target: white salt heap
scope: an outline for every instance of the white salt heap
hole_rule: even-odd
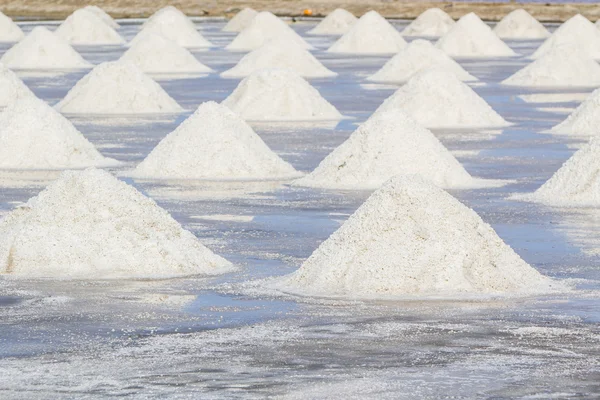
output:
[[[549,31],[538,21],[525,10],[523,9],[518,9],[511,12],[502,18],[494,28],[493,30],[500,38],[507,39],[541,39],[549,37],[550,35]]]
[[[472,210],[441,189],[420,177],[412,175],[394,177],[368,198],[366,202],[333,234],[316,250],[296,272],[275,280],[273,286],[283,291],[306,296],[360,298],[387,298],[401,296],[418,296],[451,297],[472,294],[513,294],[526,295],[551,291],[560,285],[539,273],[525,262]]]
[[[507,57],[518,55],[496,35],[489,26],[482,21],[475,13],[469,13],[458,20],[458,21],[446,34],[437,41],[436,46],[452,57],[470,57],[474,58],[485,57]]]
[[[257,11],[251,8],[245,8],[239,12],[230,20],[228,22],[222,30],[226,32],[240,32],[248,26],[249,26],[252,20],[258,13]]]
[[[0,64],[0,107],[4,107],[21,98],[30,96],[35,97],[35,96],[31,91],[16,74],[1,63]]]
[[[106,62],[97,66],[79,81],[55,107],[63,113],[100,114],[136,114],[181,112],[182,108],[162,89],[160,85],[143,73],[140,69],[130,62],[116,61],[118,62]]]
[[[243,79],[230,96],[221,103],[238,114],[244,119],[250,121],[312,121],[337,120],[343,118],[337,109],[321,96],[319,92],[301,77],[292,71],[281,69],[269,69],[258,71]]]
[[[108,25],[114,29],[118,29],[120,26],[110,15],[101,8],[97,6],[89,5],[82,8],[93,13],[101,19]]]
[[[477,81],[477,78],[473,76],[466,71],[455,61],[442,51],[437,48],[427,40],[417,39],[408,44],[408,46],[393,57],[379,70],[374,74],[366,79],[376,82],[407,82],[415,73],[432,67],[436,67],[451,72],[459,79],[463,81]]]
[[[596,89],[592,94],[569,115],[566,120],[555,126],[551,129],[551,133],[556,134],[560,134],[580,136],[595,136],[600,135],[600,89]]]
[[[335,42],[327,51],[334,53],[363,54],[394,54],[401,50],[406,46],[406,42],[395,27],[391,25],[388,21],[375,11],[369,11],[360,18],[356,23],[352,25],[351,29]]]
[[[402,36],[416,36],[437,37],[442,36],[448,32],[455,24],[455,21],[444,11],[438,8],[430,8],[422,13],[402,31]]]
[[[32,95],[17,99],[0,114],[0,169],[55,169],[82,168],[92,166],[107,166],[119,164],[114,160],[103,157],[87,139],[73,126],[71,122],[43,101]]]
[[[83,171],[67,171],[38,195],[13,211],[0,224],[0,272],[28,278],[44,277],[53,278],[96,279],[135,278],[166,278],[196,274],[217,275],[234,269],[229,262],[204,247],[192,233],[183,229],[164,209],[129,185],[116,179],[109,173],[94,168]]]
[[[143,23],[141,27],[143,28],[154,21],[163,19],[176,21],[189,27],[195,29],[194,23],[181,11],[177,8],[173,6],[169,5],[162,8],[158,10],[154,13]]]
[[[498,127],[510,125],[467,85],[456,78],[453,73],[435,68],[416,73],[405,85],[401,87],[387,99],[383,103],[375,112],[394,110],[402,111],[414,119],[420,124],[428,128],[493,127]]]
[[[289,164],[277,156],[262,140],[247,123],[226,107],[213,102],[207,102],[200,105],[196,111],[172,132],[165,137],[137,167],[132,175],[136,177],[170,179],[271,179],[297,176],[298,172]]]
[[[273,39],[257,49],[247,54],[240,60],[236,66],[220,74],[221,77],[228,78],[234,78],[245,77],[258,70],[270,68],[286,68],[294,71],[304,78],[319,78],[336,76],[337,74],[328,69],[322,64],[308,51],[302,47],[284,40],[278,39]]]
[[[553,33],[530,57],[535,59],[539,58],[555,47],[574,46],[580,47],[589,57],[596,59],[600,59],[600,30],[586,18],[579,14],[577,14],[565,22],[557,29]]]
[[[104,22],[101,18],[91,11],[84,9],[79,9],[74,12],[56,29],[54,33],[66,41],[74,45],[119,45],[125,43],[124,39],[110,26]]]
[[[10,18],[1,12],[0,13],[0,42],[16,42],[20,40],[25,36],[23,32],[19,26]]]
[[[351,13],[344,9],[337,8],[326,16],[317,26],[307,32],[308,34],[317,35],[342,35],[346,33],[358,19]]]
[[[92,65],[86,61],[72,48],[70,44],[47,29],[43,27],[36,27],[22,40],[16,44],[5,53],[0,60],[4,65],[12,69],[83,69],[90,68]]]

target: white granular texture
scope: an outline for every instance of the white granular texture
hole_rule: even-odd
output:
[[[175,20],[180,23],[184,24],[194,29],[195,29],[194,23],[181,11],[177,8],[173,6],[169,5],[162,8],[158,10],[154,13],[142,24],[141,28],[142,28],[156,20],[164,19],[168,19]]]
[[[38,195],[10,213],[0,224],[0,272],[28,278],[35,277],[87,279],[144,278],[165,278],[197,274],[214,275],[230,271],[233,267],[229,262],[204,247],[192,233],[183,229],[164,209],[129,185],[118,180],[107,172],[95,169],[88,169],[80,172],[68,171]]]
[[[517,294],[524,295],[550,291],[559,285],[536,271],[524,261],[472,210],[441,189],[420,177],[412,175],[402,175],[393,178],[371,196],[344,224],[322,244],[296,272],[275,280],[274,286],[282,291],[308,296],[359,298],[384,298],[398,296],[458,296],[470,294]]]
[[[120,26],[108,13],[98,6],[89,5],[82,8],[85,10],[87,10],[93,13],[100,18],[108,25],[114,29],[118,29]]]
[[[47,69],[51,70],[56,69],[62,70],[77,69],[86,69],[92,67],[92,64],[83,59],[79,53],[67,42],[44,27],[36,27],[23,39],[7,51],[0,60],[4,65],[12,69]]]
[[[31,91],[16,74],[1,63],[0,64],[0,107],[4,107],[23,97],[35,96]]]
[[[469,86],[462,82],[452,73],[435,68],[422,71],[414,75],[410,80],[387,99],[383,103],[375,112],[394,110],[403,111],[423,126],[430,128],[464,128],[499,127],[511,125],[498,114],[476,93]]]
[[[429,68],[436,67],[451,72],[459,79],[463,81],[477,81],[478,79],[470,74],[444,52],[437,48],[427,40],[417,39],[408,44],[408,46],[390,59],[383,67],[374,74],[366,79],[376,82],[406,82],[416,73]]]
[[[20,40],[25,36],[23,32],[19,26],[10,18],[1,12],[0,13],[0,42],[16,42]]]
[[[497,57],[509,57],[518,55],[496,35],[489,26],[482,21],[475,13],[469,13],[458,20],[458,21],[446,34],[437,41],[436,46],[452,57],[464,58]]]
[[[118,162],[112,159],[103,157],[89,141],[73,126],[71,122],[43,101],[32,95],[17,99],[0,114],[0,169],[61,169],[116,165]]]
[[[455,21],[445,12],[438,8],[430,8],[422,13],[402,31],[402,36],[414,36],[437,37],[443,36],[445,34],[455,25]]]
[[[351,13],[344,9],[337,8],[326,16],[317,26],[307,32],[308,34],[317,35],[342,35],[348,32],[352,26],[358,19]]]
[[[245,77],[258,70],[272,68],[283,68],[293,70],[301,76],[307,78],[320,78],[337,76],[338,74],[328,69],[307,50],[293,43],[289,43],[281,39],[272,39],[257,49],[247,54],[240,60],[236,66],[220,74],[221,77],[228,78],[236,78]]]
[[[257,11],[251,8],[245,8],[239,12],[230,20],[228,22],[222,30],[225,32],[240,32],[247,27],[248,27],[253,19],[258,13]]]
[[[194,113],[172,132],[167,135],[137,167],[131,174],[136,177],[168,179],[264,179],[287,178],[300,175],[291,165],[284,161],[271,150],[245,121],[226,107],[213,102],[207,102],[200,105]]]
[[[268,69],[258,71],[243,79],[230,96],[225,99],[222,103],[248,121],[312,121],[338,120],[343,117],[336,108],[321,96],[319,92],[301,77],[292,71],[281,69]]]
[[[551,50],[557,47],[574,46],[579,47],[590,57],[596,59],[600,59],[600,30],[584,16],[577,14],[565,22],[547,39],[543,43],[533,54],[531,58],[535,59],[539,58]]]
[[[327,51],[333,53],[364,54],[394,54],[400,51],[406,46],[406,42],[402,37],[397,29],[378,13],[375,11],[369,11],[353,24],[349,31],[336,41]]]
[[[550,36],[550,32],[538,21],[525,10],[523,9],[518,9],[511,12],[504,17],[498,23],[493,30],[500,38],[507,39],[543,39]]]
[[[93,12],[85,9],[80,9],[73,12],[53,33],[73,45],[117,45],[124,44],[125,41],[116,31]]]
[[[55,107],[60,111],[64,113],[91,114],[140,114],[163,113],[176,113],[184,110],[164,90],[161,86],[145,74],[132,62],[117,61],[101,63],[79,81]]]
[[[552,128],[550,133],[559,134],[581,136],[595,136],[600,135],[600,89],[597,89],[589,95],[582,104],[581,104],[562,122]]]

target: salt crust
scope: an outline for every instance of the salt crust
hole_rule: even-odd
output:
[[[73,45],[120,45],[126,42],[118,33],[95,13],[85,9],[78,9],[66,18],[54,32],[56,35]]]
[[[20,98],[31,96],[35,96],[31,91],[16,74],[1,63],[0,64],[0,107],[4,107],[10,104]]]
[[[443,36],[445,34],[455,25],[455,21],[445,12],[438,8],[430,8],[422,13],[402,31],[402,36],[414,36],[437,37]]]
[[[577,14],[565,22],[558,28],[553,33],[549,38],[545,40],[542,44],[530,57],[534,59],[539,58],[555,47],[574,46],[580,47],[589,57],[596,59],[600,59],[600,30],[584,16]]]
[[[233,270],[231,264],[202,245],[192,233],[183,229],[164,209],[129,185],[116,179],[107,172],[95,169],[89,169],[79,172],[67,171],[38,195],[13,211],[0,224],[0,272],[27,278],[39,277],[52,278],[97,279],[136,278],[165,278],[197,274],[215,275]]]
[[[316,35],[342,35],[346,33],[358,19],[351,13],[344,9],[338,8],[331,12],[315,27],[307,32],[307,34]]]
[[[551,133],[556,134],[560,134],[580,136],[596,136],[600,134],[600,89],[597,89],[589,95],[582,104],[581,104],[562,122],[552,128]]]
[[[258,13],[257,11],[251,8],[245,8],[239,12],[230,20],[228,22],[222,30],[222,31],[227,32],[240,32],[248,26],[249,26],[252,20]]]
[[[502,18],[494,28],[493,30],[501,39],[543,39],[550,36],[550,32],[538,21],[525,10],[523,9],[518,9],[511,12]]]
[[[16,42],[20,40],[25,36],[23,32],[19,26],[10,18],[1,12],[0,13],[0,42]]]
[[[118,29],[120,26],[108,13],[101,8],[97,6],[91,5],[89,5],[82,8],[85,10],[87,10],[93,13],[100,18],[108,25],[114,29]]]

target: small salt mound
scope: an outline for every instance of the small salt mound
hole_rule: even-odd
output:
[[[427,40],[418,39],[411,42],[408,46],[393,57],[379,70],[374,74],[366,79],[376,82],[407,82],[415,73],[432,67],[436,67],[453,73],[459,79],[463,81],[477,81],[477,78],[473,76],[466,71],[455,61],[442,51],[437,48]]]
[[[334,43],[327,51],[333,53],[364,54],[394,54],[401,50],[406,46],[406,42],[402,37],[396,28],[391,25],[388,21],[375,11],[369,11],[353,24],[350,30]]]
[[[84,9],[79,9],[72,13],[54,32],[57,36],[74,45],[116,45],[125,43],[124,39],[111,27],[105,23],[102,19],[92,12]]]
[[[236,88],[222,103],[248,121],[312,121],[337,120],[343,118],[337,109],[321,96],[319,92],[301,77],[292,71],[281,69],[267,69],[258,71],[243,79]]]
[[[596,89],[587,99],[574,110],[572,114],[568,116],[566,120],[555,126],[551,129],[551,133],[581,136],[595,136],[600,135],[600,89]]]
[[[416,36],[437,37],[442,36],[448,32],[455,24],[455,21],[444,11],[438,8],[430,8],[421,14],[402,31],[402,36]]]
[[[315,27],[307,32],[308,34],[317,35],[342,35],[349,31],[354,23],[358,20],[353,14],[344,9],[337,8],[330,13]]]
[[[579,14],[577,14],[565,22],[535,51],[531,57],[535,59],[539,58],[555,47],[574,46],[580,47],[589,57],[596,59],[600,59],[600,30],[586,18]]]
[[[549,31],[538,21],[525,10],[523,9],[517,9],[508,14],[495,26],[494,31],[500,38],[507,39],[541,39],[549,37],[550,35]]]
[[[485,24],[475,13],[469,13],[458,20],[456,24],[441,38],[437,41],[436,46],[452,57],[470,57],[474,58],[483,57],[507,57],[518,55],[498,37],[487,24]]]
[[[181,11],[177,8],[173,6],[169,5],[162,8],[158,10],[154,13],[142,24],[141,28],[142,28],[156,20],[165,19],[175,20],[192,28],[195,29],[194,23]]]
[[[430,69],[415,74],[410,80],[387,99],[383,103],[375,112],[380,112],[386,110],[397,110],[406,113],[420,124],[428,128],[489,127],[498,127],[510,125],[467,85],[456,78],[453,73],[437,69]]]
[[[182,108],[162,89],[160,85],[146,75],[137,67],[133,63],[117,61],[118,62],[106,62],[97,66],[79,81],[55,107],[63,113],[100,114],[135,114],[158,113],[172,113],[181,112]]]
[[[38,195],[10,213],[0,224],[0,272],[28,278],[44,277],[50,278],[101,279],[132,278],[166,278],[196,274],[217,275],[234,269],[228,261],[213,253],[199,242],[191,232],[185,230],[162,208],[131,186],[114,178],[111,174],[97,169],[88,169],[80,172],[68,171]]]
[[[93,13],[101,19],[108,25],[114,29],[118,29],[120,26],[112,17],[101,8],[97,6],[89,5],[82,8]]]
[[[245,8],[237,13],[225,26],[221,31],[228,32],[240,32],[247,27],[248,27],[253,19],[258,13],[257,11],[251,8]]]
[[[0,107],[4,107],[23,97],[35,96],[31,91],[16,74],[1,63],[0,64]]]
[[[16,42],[20,40],[25,36],[23,32],[19,26],[10,18],[0,12],[0,42]]]
[[[43,27],[36,27],[23,39],[7,51],[0,60],[3,64],[12,69],[83,69],[90,68],[92,65],[86,61],[73,49],[69,43]]]
[[[457,296],[469,294],[532,294],[550,291],[559,285],[539,273],[525,262],[472,210],[441,189],[416,175],[394,177],[378,190],[334,233],[320,246],[296,272],[275,280],[273,286],[283,291],[306,296],[360,298],[382,298],[398,296]]]
[[[259,48],[247,54],[240,60],[236,66],[220,74],[221,77],[228,78],[234,78],[245,77],[258,70],[270,68],[286,68],[294,71],[303,77],[308,78],[317,78],[337,76],[337,73],[331,71],[322,64],[307,50],[299,46],[280,39],[273,39],[268,42]]]

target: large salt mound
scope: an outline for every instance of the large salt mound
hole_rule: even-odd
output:
[[[579,14],[577,14],[562,24],[533,54],[531,58],[537,59],[555,47],[574,46],[580,47],[589,57],[596,59],[600,59],[600,30],[586,18]]]
[[[402,37],[396,28],[391,25],[388,21],[375,11],[369,11],[360,18],[356,23],[352,25],[351,29],[335,42],[327,51],[333,53],[364,54],[394,54],[401,50],[406,46],[406,42]]]
[[[308,34],[317,35],[342,35],[349,31],[354,23],[358,20],[353,14],[344,9],[337,8],[330,13],[315,27],[307,32]]]
[[[69,43],[43,27],[36,27],[22,40],[16,44],[5,53],[0,60],[3,64],[12,69],[83,69],[90,68],[92,65],[86,61],[73,49]]]
[[[21,98],[31,96],[35,96],[31,91],[16,74],[1,63],[0,64],[0,107],[4,107]]]
[[[94,13],[85,9],[79,9],[74,12],[56,29],[54,33],[66,41],[74,45],[117,45],[125,43],[124,39],[111,27],[108,25],[99,17]]]
[[[386,298],[398,296],[421,296],[450,297],[471,294],[515,294],[526,295],[550,291],[559,285],[539,273],[525,262],[472,210],[441,189],[417,176],[404,175],[393,178],[368,198],[366,202],[334,233],[320,246],[296,272],[275,280],[273,286],[283,291],[306,296],[360,298]]]
[[[230,271],[234,268],[229,262],[204,247],[192,233],[183,229],[166,211],[132,187],[118,180],[108,173],[97,169],[90,169],[83,171],[67,171],[38,195],[10,213],[0,224],[0,272],[30,278],[35,277],[91,279],[142,278],[162,278],[198,274],[214,275]]]
[[[379,70],[374,74],[366,79],[376,82],[406,82],[416,73],[431,67],[436,67],[453,73],[459,79],[463,81],[477,81],[477,78],[473,76],[466,71],[455,61],[442,51],[437,48],[427,40],[418,39],[411,42],[408,46],[393,57]]]
[[[251,8],[245,8],[237,13],[225,26],[222,30],[226,32],[240,32],[248,26],[249,26],[254,17],[259,14],[257,11]]]
[[[498,127],[510,125],[467,85],[456,78],[452,73],[438,69],[430,69],[415,74],[410,80],[387,99],[383,103],[375,112],[380,112],[386,110],[397,110],[406,113],[420,124],[428,128],[489,127]]]
[[[596,89],[587,99],[574,110],[572,114],[568,116],[566,120],[555,126],[551,129],[551,133],[581,136],[595,136],[600,135],[600,89]]]
[[[20,40],[25,36],[23,32],[19,26],[10,18],[0,12],[0,42],[16,42]]]
[[[89,5],[82,8],[93,13],[100,18],[104,22],[108,25],[114,29],[118,29],[120,26],[112,17],[101,8],[97,6]]]
[[[498,37],[487,24],[485,24],[475,13],[469,13],[458,20],[458,21],[446,34],[437,41],[436,46],[452,57],[470,57],[474,58],[483,57],[507,57],[518,55]]]
[[[270,69],[258,71],[243,79],[230,96],[221,103],[238,114],[244,119],[250,121],[309,121],[337,120],[343,118],[337,109],[321,96],[319,92],[301,77],[292,71],[281,69]]]
[[[455,24],[455,21],[444,11],[438,8],[430,8],[421,14],[402,31],[402,36],[416,36],[437,37],[442,36],[448,32]]]
[[[538,21],[525,10],[523,9],[517,9],[508,14],[495,26],[493,30],[500,38],[507,39],[541,39],[549,37],[550,35],[549,31]]]
[[[181,112],[182,108],[162,89],[160,85],[146,75],[132,63],[128,62],[116,61],[118,62],[106,62],[97,66],[79,81],[55,107],[63,113],[102,114],[136,114]]]

